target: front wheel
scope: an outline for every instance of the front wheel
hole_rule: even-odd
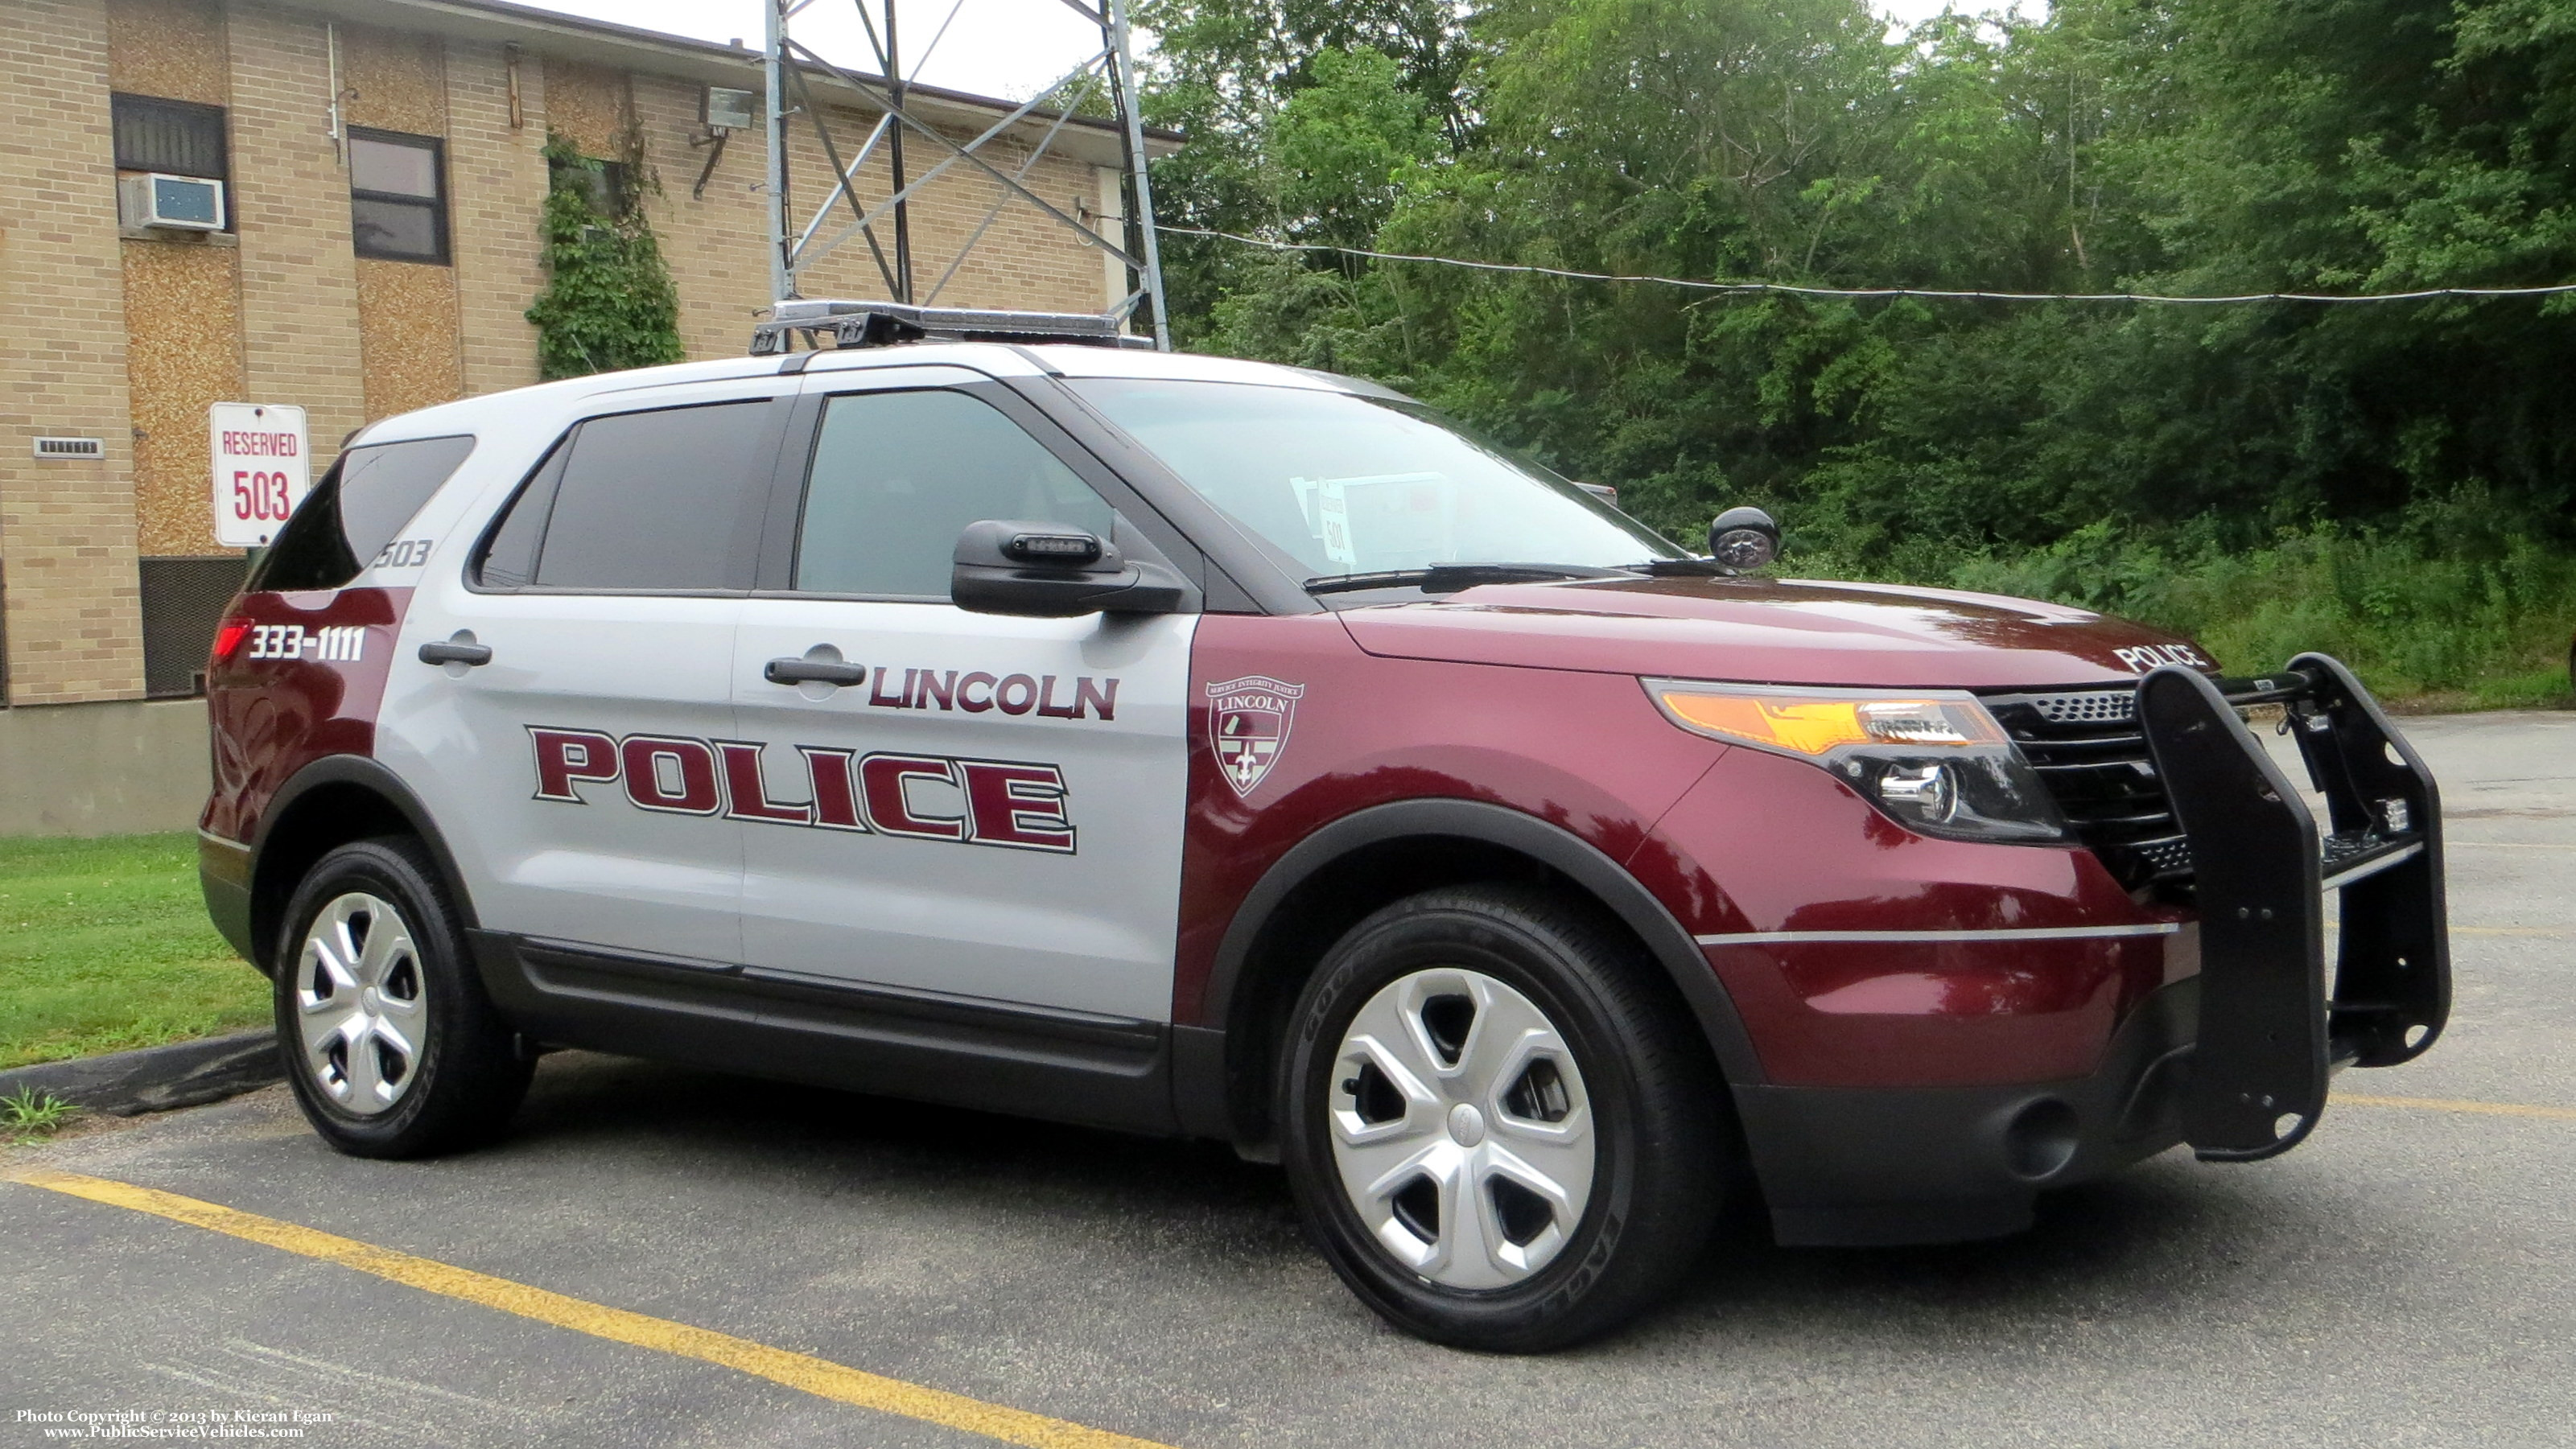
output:
[[[275,1018],[291,1084],[307,1120],[332,1147],[354,1156],[393,1158],[424,1156],[497,1134],[525,1091],[531,1072],[472,969],[463,935],[433,869],[415,841],[392,837],[347,844],[324,855],[309,871],[290,901],[274,977]]]
[[[1351,930],[1319,966],[1293,1014],[1283,1087],[1285,1158],[1304,1219],[1343,1279],[1395,1325],[1435,1341],[1489,1350],[1536,1351],[1570,1344],[1617,1326],[1672,1289],[1701,1254],[1727,1178],[1720,1080],[1688,1017],[1635,946],[1587,916],[1537,892],[1479,887],[1426,893],[1385,908]]]

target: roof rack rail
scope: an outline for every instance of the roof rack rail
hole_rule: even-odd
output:
[[[926,307],[887,301],[832,299],[797,299],[777,303],[770,319],[755,324],[749,352],[756,357],[793,351],[793,338],[801,333],[809,349],[818,347],[826,334],[837,348],[874,347],[923,340],[1025,343],[1072,343],[1131,348],[1152,348],[1152,339],[1122,334],[1120,317],[1109,314],[1059,313]]]

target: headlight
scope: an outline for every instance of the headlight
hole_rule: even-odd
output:
[[[2069,833],[2045,788],[1988,711],[1973,695],[1950,691],[1899,692],[1804,689],[1647,679],[1644,686],[1669,719],[1681,727],[1712,738],[1802,759],[1834,772],[1891,818],[1925,835],[1989,842],[2050,843],[2068,840]]]

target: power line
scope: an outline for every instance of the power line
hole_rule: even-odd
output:
[[[2391,293],[2351,294],[2268,292],[2220,296],[2194,296],[2125,292],[2087,293],[2020,292],[1906,287],[1845,288],[1750,280],[1707,280],[1590,272],[1534,265],[1498,263],[1431,255],[1391,253],[1333,245],[1281,242],[1208,229],[1158,224],[1156,230],[1169,234],[1219,239],[1280,252],[1328,253],[1382,261],[1427,263],[1489,272],[1540,275],[1572,280],[1663,285],[1695,290],[1742,294],[1764,293],[1843,298],[1913,298],[1992,301],[2123,302],[2186,305],[2232,304],[2271,301],[2334,304],[2398,302],[2449,298],[2495,298],[2546,296],[2576,293],[2576,283],[2523,287],[2443,287]]]

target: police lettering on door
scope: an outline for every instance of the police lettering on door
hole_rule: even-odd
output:
[[[1049,763],[957,758],[798,744],[807,798],[783,801],[770,797],[760,743],[640,734],[617,737],[599,731],[530,725],[538,800],[587,805],[581,785],[618,786],[631,806],[656,813],[711,817],[914,839],[1070,854],[1077,850],[1068,791],[1061,768]]]

